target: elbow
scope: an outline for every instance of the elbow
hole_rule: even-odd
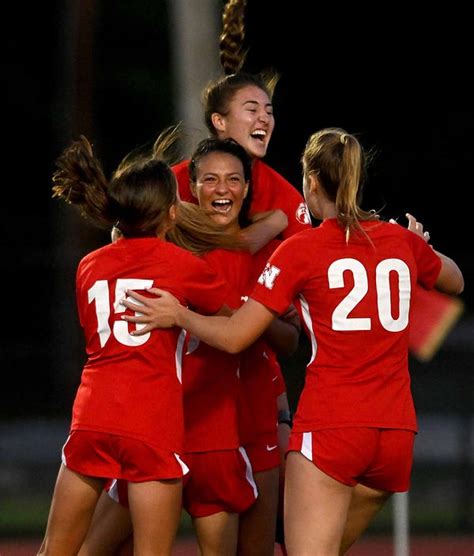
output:
[[[282,231],[288,227],[289,222],[287,214],[282,210],[281,209],[277,209],[276,212],[278,215],[282,227]]]
[[[456,295],[463,293],[464,289],[464,278],[461,276],[460,276],[455,288],[455,290],[453,293]]]
[[[461,294],[464,290],[464,278],[462,273],[460,269],[455,265],[451,264],[445,266],[442,270],[435,285],[436,288],[445,293],[452,295],[457,295]]]
[[[226,352],[234,355],[239,353],[244,350],[247,346],[244,345],[236,339],[232,339],[224,344],[221,349]]]
[[[459,272],[456,276],[451,279],[449,286],[449,290],[447,293],[454,295],[458,295],[464,292],[464,280],[463,275]]]

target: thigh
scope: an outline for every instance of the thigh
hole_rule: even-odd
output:
[[[132,533],[132,528],[130,514],[128,508],[118,503],[111,498],[105,490],[102,493],[96,508],[85,540],[78,555],[81,556],[113,556],[126,538]]]
[[[352,545],[364,532],[377,513],[381,510],[385,503],[390,497],[391,493],[384,491],[373,489],[360,484],[354,487],[349,508],[341,546],[340,554],[344,554]]]
[[[300,453],[291,451],[287,456],[284,513],[286,546],[289,553],[301,555],[312,554],[338,555],[352,493],[352,487],[341,483],[320,470],[309,460]]]
[[[181,511],[182,480],[178,479],[173,480],[153,481],[138,483],[128,483],[128,496],[131,518],[133,526],[135,555],[146,554],[166,555],[171,554],[171,550],[178,528]]]
[[[103,480],[81,475],[69,469],[62,463],[54,490],[42,553],[64,555],[77,553],[85,537],[96,505],[103,488]]]
[[[274,552],[277,513],[278,509],[279,481],[279,467],[265,471],[254,473],[254,477],[258,491],[258,497],[254,504],[246,511],[240,515],[238,550],[238,554],[257,554],[260,556],[272,556]]]
[[[193,518],[193,524],[202,556],[232,555],[236,553],[238,529],[238,514],[234,513],[219,512],[205,517]]]

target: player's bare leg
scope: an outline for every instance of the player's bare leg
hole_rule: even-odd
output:
[[[182,479],[152,481],[140,483],[128,483],[128,497],[134,535],[134,556],[170,556],[179,524],[181,512]]]
[[[275,537],[279,490],[279,467],[261,472],[254,473],[254,479],[257,486],[258,496],[254,504],[247,510],[240,515],[239,531],[238,552],[238,556],[273,556],[275,548]]]
[[[286,470],[285,501],[284,513],[286,546],[289,556],[338,556],[352,494],[352,488],[339,482],[325,474],[299,452],[290,452],[287,457]]]
[[[359,484],[354,487],[348,512],[346,524],[341,544],[340,555],[342,556],[363,533],[376,514],[380,511],[392,493],[373,489]]]
[[[132,525],[129,509],[115,501],[103,490],[98,503],[88,532],[85,540],[79,552],[78,556],[114,556],[121,545],[132,533]]]
[[[223,556],[229,554],[235,554],[237,545],[238,527],[238,513],[219,512],[208,516],[193,518],[193,524],[200,550],[201,556]]]
[[[102,479],[87,477],[77,473],[61,465],[54,491],[45,537],[39,554],[46,556],[72,556],[77,554],[87,533],[93,514],[96,505],[103,488],[104,481]]]

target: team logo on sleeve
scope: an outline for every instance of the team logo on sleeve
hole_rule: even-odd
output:
[[[297,221],[301,223],[302,224],[311,224],[311,220],[308,207],[307,206],[305,202],[301,202],[303,203],[300,203],[297,209],[295,214]]]
[[[273,289],[274,284],[275,280],[281,271],[279,268],[269,263],[267,263],[263,271],[258,279],[258,283],[270,290]]]

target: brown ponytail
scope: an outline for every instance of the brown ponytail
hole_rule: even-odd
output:
[[[377,216],[374,211],[365,211],[359,207],[365,173],[366,156],[363,149],[356,137],[339,128],[327,128],[313,134],[307,142],[302,159],[305,174],[316,173],[320,182],[329,198],[336,206],[336,217],[341,227],[346,230],[346,237],[356,230],[364,233],[360,221],[376,220]]]
[[[223,29],[220,38],[219,44],[221,64],[224,70],[224,75],[230,75],[236,73],[241,70],[246,57],[247,51],[244,51],[243,46],[245,35],[245,28],[244,21],[246,0],[228,0],[224,8],[222,19],[223,25]]]

